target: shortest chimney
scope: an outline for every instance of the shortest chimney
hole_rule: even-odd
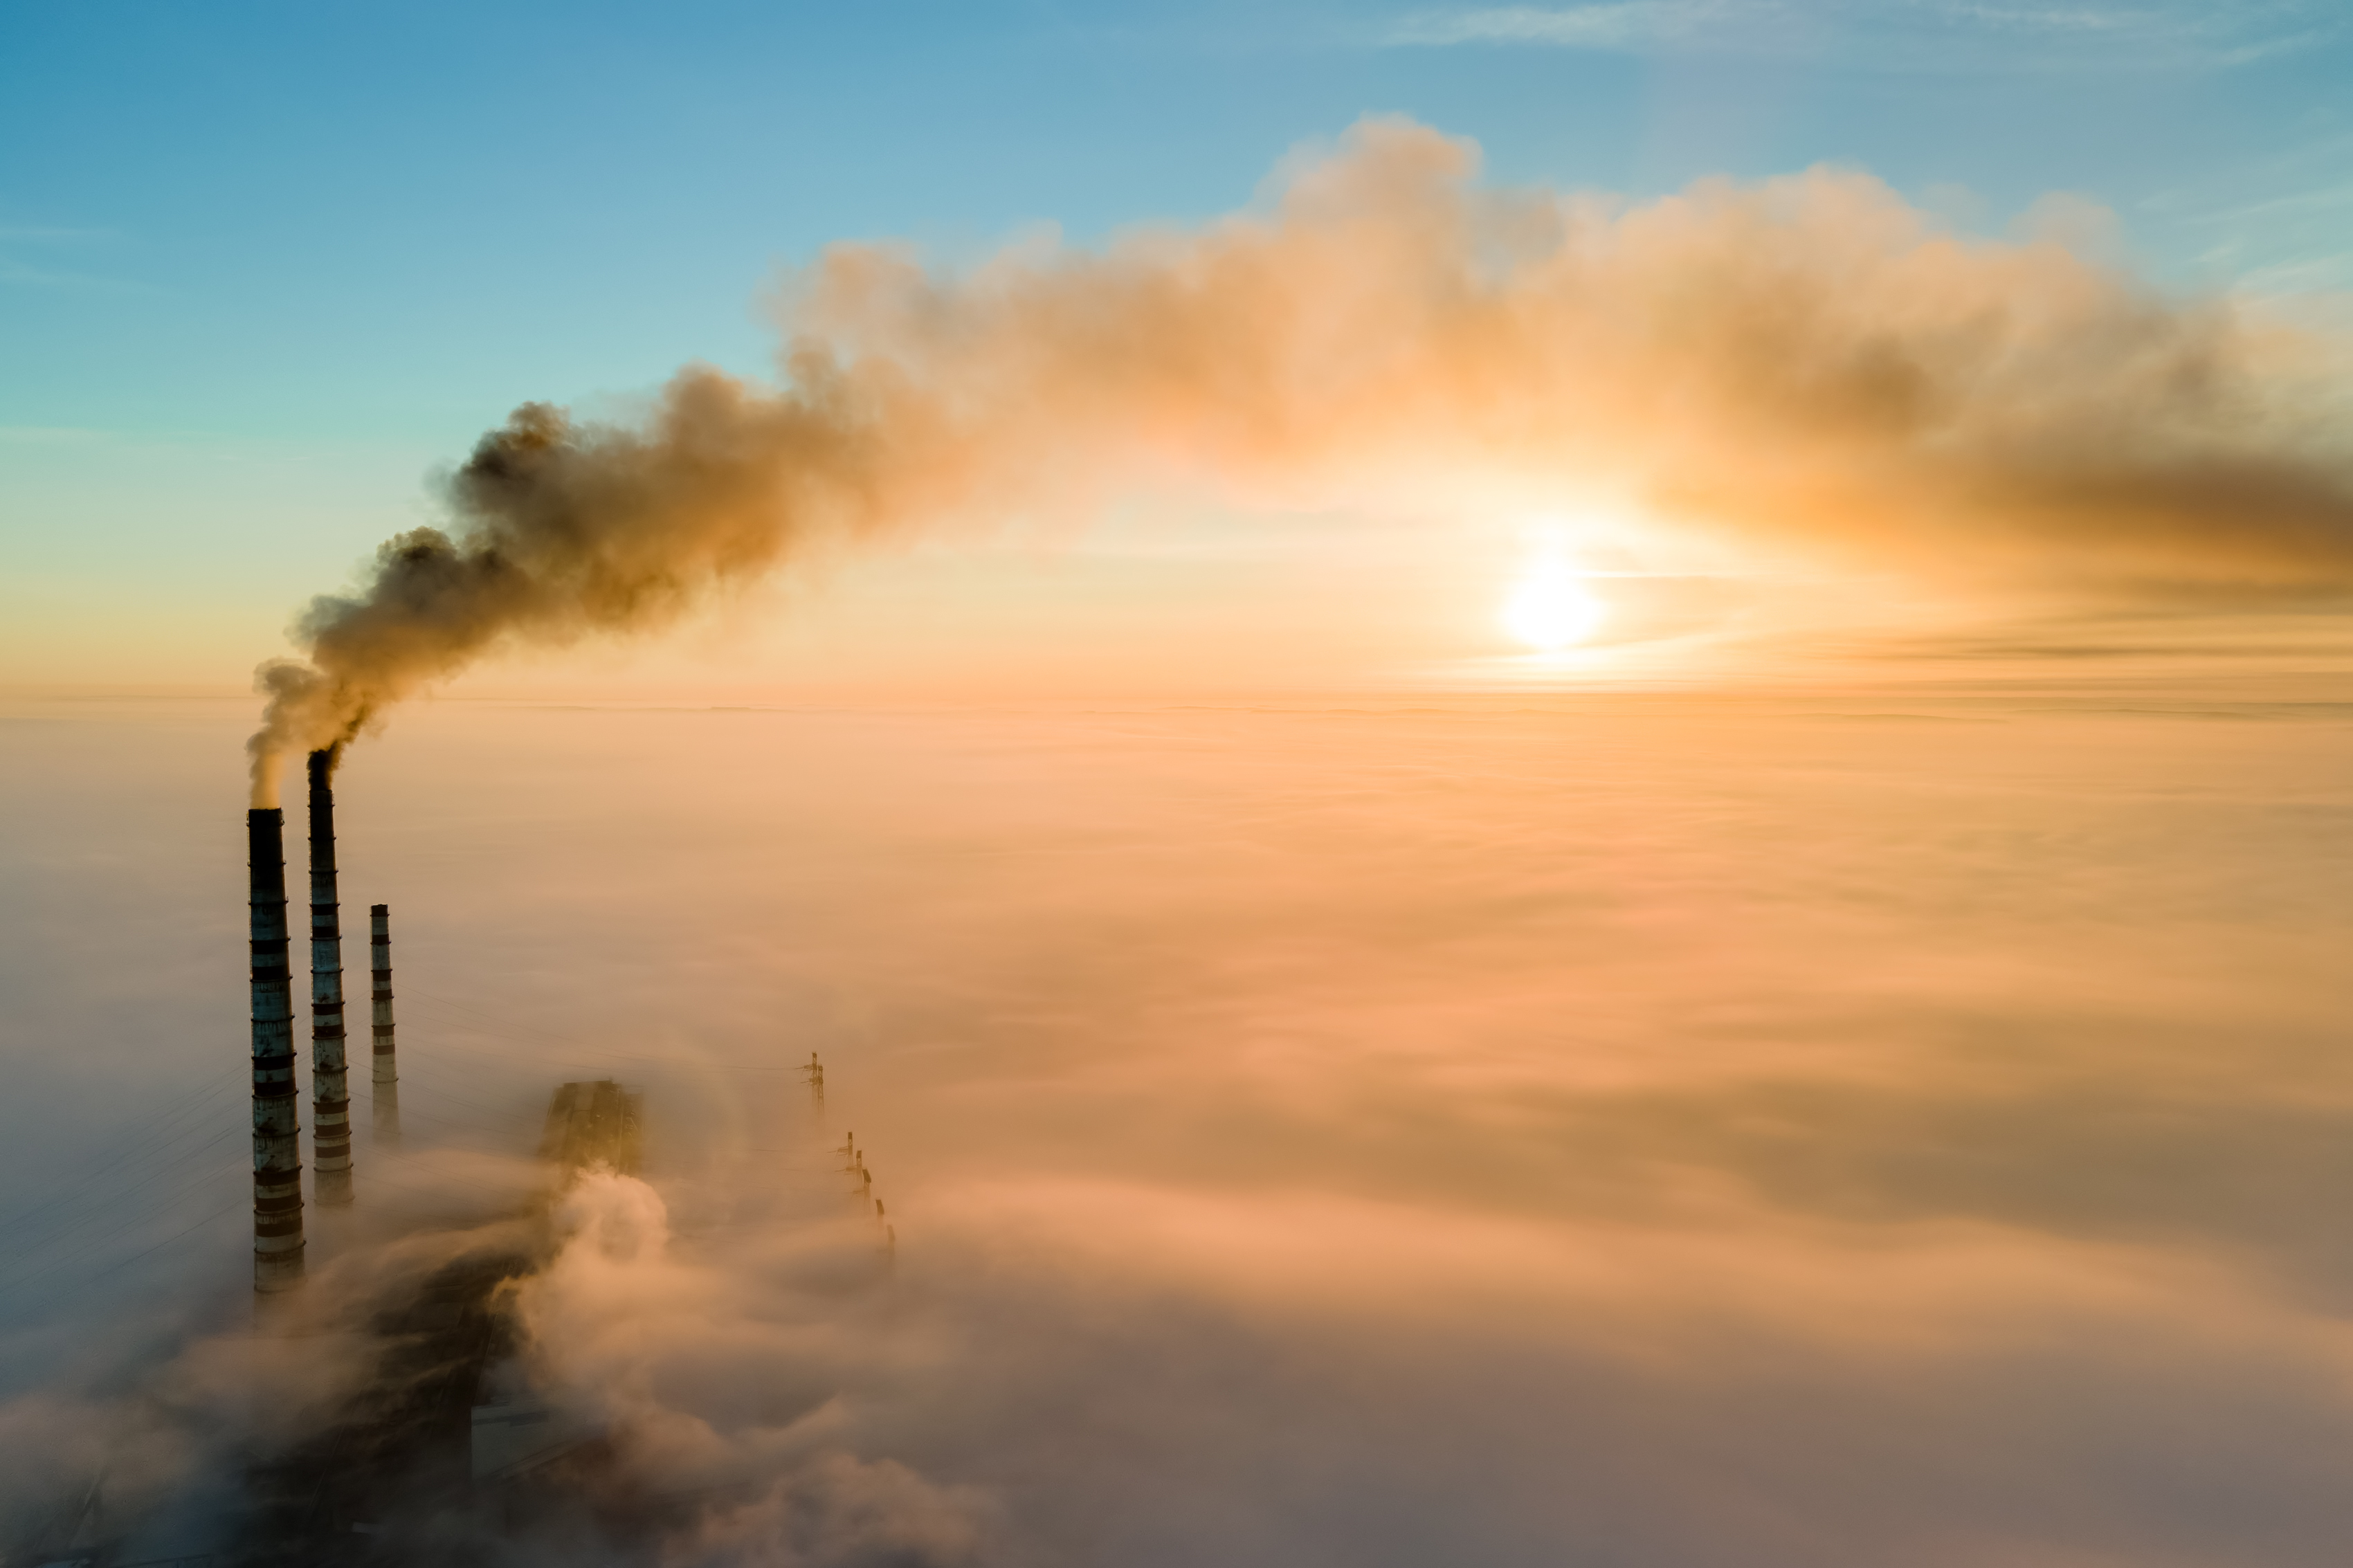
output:
[[[374,1110],[373,1129],[375,1143],[387,1149],[399,1146],[400,1128],[390,951],[388,905],[378,903],[370,907],[372,969],[373,1046],[372,1089]]]

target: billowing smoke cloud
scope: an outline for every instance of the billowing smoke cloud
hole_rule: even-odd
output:
[[[1997,244],[1955,238],[1867,175],[1824,170],[1751,186],[1713,181],[1640,208],[1540,189],[1477,189],[1473,147],[1404,121],[1371,121],[1286,176],[1265,211],[1124,238],[1101,253],[1019,246],[966,273],[941,275],[885,247],[837,247],[804,278],[783,312],[790,350],[780,391],[695,367],[679,374],[639,426],[588,425],[531,404],[484,439],[448,487],[452,526],[395,537],[357,594],[314,600],[297,630],[311,663],[267,666],[268,724],[253,743],[259,800],[285,752],[347,742],[388,704],[505,643],[549,644],[670,623],[723,584],[772,572],[823,542],[1071,507],[1113,489],[1180,477],[1248,503],[1334,506],[1455,495],[1617,494],[1676,524],[1934,572],[2162,589],[2340,591],[2353,585],[2353,463],[2327,420],[2342,384],[2322,346],[2211,303],[2175,303],[2053,243]]]

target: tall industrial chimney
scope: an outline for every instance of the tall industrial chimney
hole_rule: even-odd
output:
[[[371,905],[371,943],[373,972],[373,1134],[377,1144],[386,1148],[396,1147],[400,1139],[399,1113],[387,904]]]
[[[333,752],[315,750],[308,757],[311,888],[314,1185],[321,1205],[342,1205],[353,1202],[351,1148],[332,773]]]
[[[255,1289],[265,1294],[299,1286],[304,1272],[299,1137],[300,1122],[295,1076],[281,810],[271,808],[248,811],[252,1015],[253,1130],[255,1198]]]

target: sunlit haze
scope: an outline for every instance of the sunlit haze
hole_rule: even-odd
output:
[[[1511,636],[1533,649],[1554,653],[1590,639],[1607,622],[1609,606],[1584,573],[1578,570],[1560,543],[1548,542],[1535,552],[1514,585],[1503,609],[1502,623]]]

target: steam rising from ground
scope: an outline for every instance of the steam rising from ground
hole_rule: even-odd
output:
[[[619,1436],[632,1480],[658,1493],[711,1499],[670,1544],[670,1563],[902,1563],[913,1568],[949,1568],[973,1560],[991,1510],[976,1489],[936,1485],[893,1459],[865,1460],[849,1450],[860,1436],[853,1405],[910,1360],[902,1334],[880,1321],[892,1306],[871,1226],[848,1219],[838,1199],[828,1220],[762,1226],[694,1258],[672,1252],[666,1204],[650,1184],[609,1172],[589,1173],[566,1194],[555,1219],[565,1237],[554,1260],[518,1291],[519,1313],[542,1383]]]
[[[700,366],[680,373],[639,425],[589,424],[534,403],[485,437],[447,487],[452,525],[396,536],[356,593],[314,600],[296,628],[311,663],[265,666],[269,716],[254,742],[256,804],[270,804],[285,754],[348,742],[390,704],[508,643],[544,645],[671,624],[716,592],[828,548],[918,530],[1081,510],[1093,499],[1157,482],[1203,484],[1245,505],[1385,508],[1409,502],[1627,498],[1663,523],[1947,577],[2015,579],[2130,594],[2341,593],[2353,586],[2353,461],[2327,425],[2344,385],[2322,344],[2252,326],[2221,303],[2175,303],[2053,243],[1995,244],[1956,239],[1867,175],[1826,170],[1748,186],[1716,181],[1640,207],[1546,190],[1478,187],[1474,148],[1416,124],[1363,123],[1332,154],[1289,166],[1262,209],[1190,229],[1138,232],[1101,253],[1019,246],[964,274],[938,275],[889,247],[835,247],[800,281],[783,311],[786,377],[772,391]]]

